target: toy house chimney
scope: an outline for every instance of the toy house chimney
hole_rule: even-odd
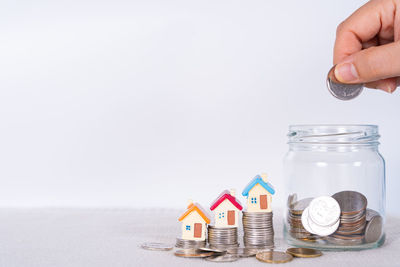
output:
[[[230,191],[230,195],[234,197],[235,197],[235,189],[231,189]]]
[[[265,173],[263,173],[260,175],[263,181],[266,182],[267,182],[267,174]]]

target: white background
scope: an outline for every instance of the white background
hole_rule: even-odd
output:
[[[336,101],[327,91],[324,79],[332,64],[332,55],[336,26],[365,1],[331,0],[275,1],[193,0],[171,1],[141,0],[10,1],[0,1],[0,206],[77,206],[174,207],[184,209],[189,197],[206,206],[224,189],[233,187],[240,191],[255,174],[266,171],[277,191],[274,201],[279,205],[283,204],[282,159],[287,149],[286,136],[288,124],[329,123],[368,123],[380,125],[381,151],[387,162],[387,205],[389,212],[400,214],[397,204],[400,200],[399,125],[400,98],[397,92],[392,95],[367,89],[359,98],[349,102]]]

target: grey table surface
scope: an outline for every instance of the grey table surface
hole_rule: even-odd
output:
[[[265,265],[266,263],[259,262],[254,258],[247,258],[231,263],[214,263],[199,259],[190,259],[174,257],[173,251],[148,251],[140,248],[140,243],[156,241],[173,244],[180,231],[180,225],[177,219],[182,211],[167,209],[151,209],[145,210],[123,209],[46,209],[0,209],[0,265],[9,267],[18,266],[38,266],[42,267],[53,266],[82,266],[86,267],[117,266],[214,266],[220,265],[241,266]],[[284,266],[400,266],[400,217],[387,217],[386,231],[387,238],[384,245],[378,249],[348,252],[325,252],[322,257],[311,259],[296,259]],[[278,250],[285,250],[287,246],[282,238],[282,219],[281,212],[274,212],[274,224],[276,235],[275,242]]]

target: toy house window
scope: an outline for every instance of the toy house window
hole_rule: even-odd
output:
[[[189,231],[190,231],[191,227],[190,225],[186,225],[186,230]]]
[[[257,198],[256,197],[252,197],[251,199],[251,203],[254,204],[258,203],[257,202]]]
[[[224,212],[220,212],[219,215],[219,219],[224,218]]]

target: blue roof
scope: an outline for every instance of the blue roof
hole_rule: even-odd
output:
[[[262,177],[259,175],[258,175],[253,178],[253,179],[245,188],[242,193],[243,196],[247,197],[250,190],[257,184],[259,184],[264,188],[270,193],[273,195],[275,192],[274,188],[273,187],[270,183],[263,181]]]

